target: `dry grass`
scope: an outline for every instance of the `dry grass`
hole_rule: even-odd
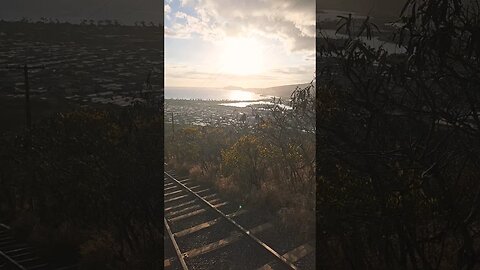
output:
[[[126,244],[120,246],[110,231],[105,230],[91,233],[89,240],[84,242],[80,247],[81,260],[79,261],[80,269],[129,269],[147,270],[152,269],[160,269],[163,264],[163,260],[159,256],[158,252],[161,248],[163,235],[158,232],[151,234],[147,237],[140,240],[140,244],[133,250]],[[137,229],[141,230],[142,224]]]
[[[24,211],[17,214],[11,224],[15,237],[20,240],[25,241],[29,238],[36,225],[39,223],[38,218],[35,217],[34,214],[28,211]]]
[[[206,174],[199,165],[194,165],[189,171],[189,179],[200,182],[207,182],[208,180],[208,178]]]
[[[78,254],[78,246],[87,238],[84,230],[83,230],[74,224],[67,222],[60,223],[59,225],[55,225],[43,222],[36,218],[29,212],[21,212],[11,224],[16,238],[29,243],[38,248],[38,254],[42,257],[60,263],[68,264],[77,260]]]
[[[253,186],[248,190],[241,189],[237,184],[238,180],[233,179],[232,175],[229,177],[220,177],[215,181],[215,185],[219,192],[227,196],[232,200],[238,203],[245,205],[250,208],[256,208],[260,207],[264,210],[271,212],[277,219],[279,229],[287,233],[295,232],[298,241],[309,241],[315,237],[315,213],[314,209],[315,201],[311,202],[310,196],[306,195],[301,192],[295,193],[278,181],[272,178],[264,179],[259,189]]]
[[[254,186],[246,187],[239,185],[241,179],[236,179],[234,175],[226,177],[225,176],[216,174],[215,170],[205,171],[199,164],[189,166],[188,173],[189,178],[195,181],[213,184],[218,191],[232,201],[251,208],[256,208],[260,207],[269,212],[276,218],[276,222],[279,226],[279,230],[289,234],[294,231],[299,241],[309,241],[315,237],[315,215],[314,208],[315,204],[314,199],[310,194],[314,188],[309,187],[308,183],[303,187],[295,192],[285,183],[279,180],[278,175],[271,172],[267,173],[258,188]],[[172,166],[177,170],[177,175],[182,175],[188,165],[184,163],[171,162]]]
[[[239,188],[234,182],[231,177],[221,177],[216,180],[214,184],[218,191],[222,194],[223,194],[235,202],[240,203],[242,202],[241,196],[241,192]]]
[[[187,163],[178,161],[175,159],[173,159],[169,161],[169,166],[170,166],[174,169],[178,177],[186,176],[189,174],[189,170],[190,166]]]
[[[307,241],[311,240],[315,238],[315,211],[310,211],[304,208],[298,207],[290,207],[288,208],[283,208],[278,211],[278,217],[283,230],[289,231],[293,231],[296,233],[296,237],[302,241]]]
[[[116,246],[111,236],[107,231],[102,233],[96,233],[92,235],[91,239],[87,241],[80,246],[80,253],[82,258],[79,264],[79,269],[99,269],[112,268],[107,263],[113,261],[114,255],[112,246]]]
[[[38,246],[42,252],[42,256],[46,258],[68,264],[78,260],[78,247],[87,239],[87,235],[84,230],[73,224],[65,222],[56,227],[44,226],[37,225],[31,234],[31,241]]]
[[[206,183],[216,185],[217,180],[218,176],[217,175],[217,171],[215,167],[212,167],[207,170],[203,169],[199,164],[194,164],[189,170],[189,178],[195,181],[203,182]]]

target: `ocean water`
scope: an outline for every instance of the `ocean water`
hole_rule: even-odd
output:
[[[269,96],[260,95],[251,91],[245,90],[232,90],[228,89],[208,88],[198,88],[176,87],[165,87],[165,99],[185,99],[190,100],[190,99],[213,100],[218,100],[241,101],[253,101],[265,99],[269,99]]]
[[[274,103],[270,101],[249,101],[251,102],[245,101],[241,101],[237,102],[222,103],[219,105],[225,106],[229,106],[233,107],[244,108],[250,106],[259,106],[263,107],[268,106],[266,107],[272,106],[275,104]],[[291,109],[293,108],[289,106],[284,104],[278,104],[276,105],[285,109]]]

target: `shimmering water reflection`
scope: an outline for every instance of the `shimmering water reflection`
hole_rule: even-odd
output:
[[[274,103],[267,101],[250,101],[252,102],[247,101],[246,102],[242,102],[222,103],[218,105],[237,107],[244,108],[250,106],[260,107],[264,108],[266,107],[270,107],[274,105]],[[287,105],[281,104],[276,104],[279,106],[286,109],[291,109],[291,107]]]
[[[194,88],[174,87],[170,88],[166,87],[165,90],[165,99],[175,99],[198,100],[217,100],[240,101],[257,101],[263,99],[269,98],[269,96],[265,96],[246,90],[233,90],[227,89],[205,88]]]

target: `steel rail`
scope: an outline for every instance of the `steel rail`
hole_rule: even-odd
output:
[[[237,228],[242,233],[252,240],[262,248],[272,255],[280,262],[289,268],[289,269],[298,270],[298,268],[269,246],[265,243],[253,235],[247,230],[239,224],[232,219],[227,216],[222,212],[216,208],[210,203],[186,186],[181,183],[171,175],[164,171],[165,174],[183,188],[196,197],[210,208],[216,212],[222,217]]]
[[[12,269],[26,270],[26,268],[19,264],[9,256],[3,252],[1,250],[0,253],[0,261],[2,257],[6,264],[10,265],[10,267],[14,267],[9,269]],[[1,227],[7,230],[10,230],[10,227],[2,223],[0,223],[0,227]]]
[[[26,270],[26,268],[25,268],[19,264],[14,260],[7,255],[1,251],[0,252],[0,258],[3,258],[6,263],[12,267],[15,267],[10,269]]]
[[[188,268],[182,254],[180,250],[173,234],[169,226],[166,218],[164,218],[164,224],[170,239],[174,247],[175,251],[183,269],[184,270],[188,270]]]

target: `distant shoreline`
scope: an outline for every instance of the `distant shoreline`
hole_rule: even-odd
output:
[[[251,101],[268,100],[274,97],[285,99],[289,99],[293,91],[298,87],[303,88],[309,85],[309,83],[305,83],[301,84],[296,84],[286,85],[264,88],[247,88],[229,89],[217,87],[213,88],[205,87],[165,87],[165,99],[180,99],[189,100],[193,99],[204,100],[218,100]],[[248,98],[244,99],[240,98],[221,98],[220,94],[224,96],[231,91],[235,91],[239,93],[244,92],[253,93],[251,94],[257,98]],[[172,94],[167,92],[181,91],[185,94]],[[211,93],[207,93],[207,98],[205,95],[206,91]],[[215,96],[209,99],[208,96]]]

